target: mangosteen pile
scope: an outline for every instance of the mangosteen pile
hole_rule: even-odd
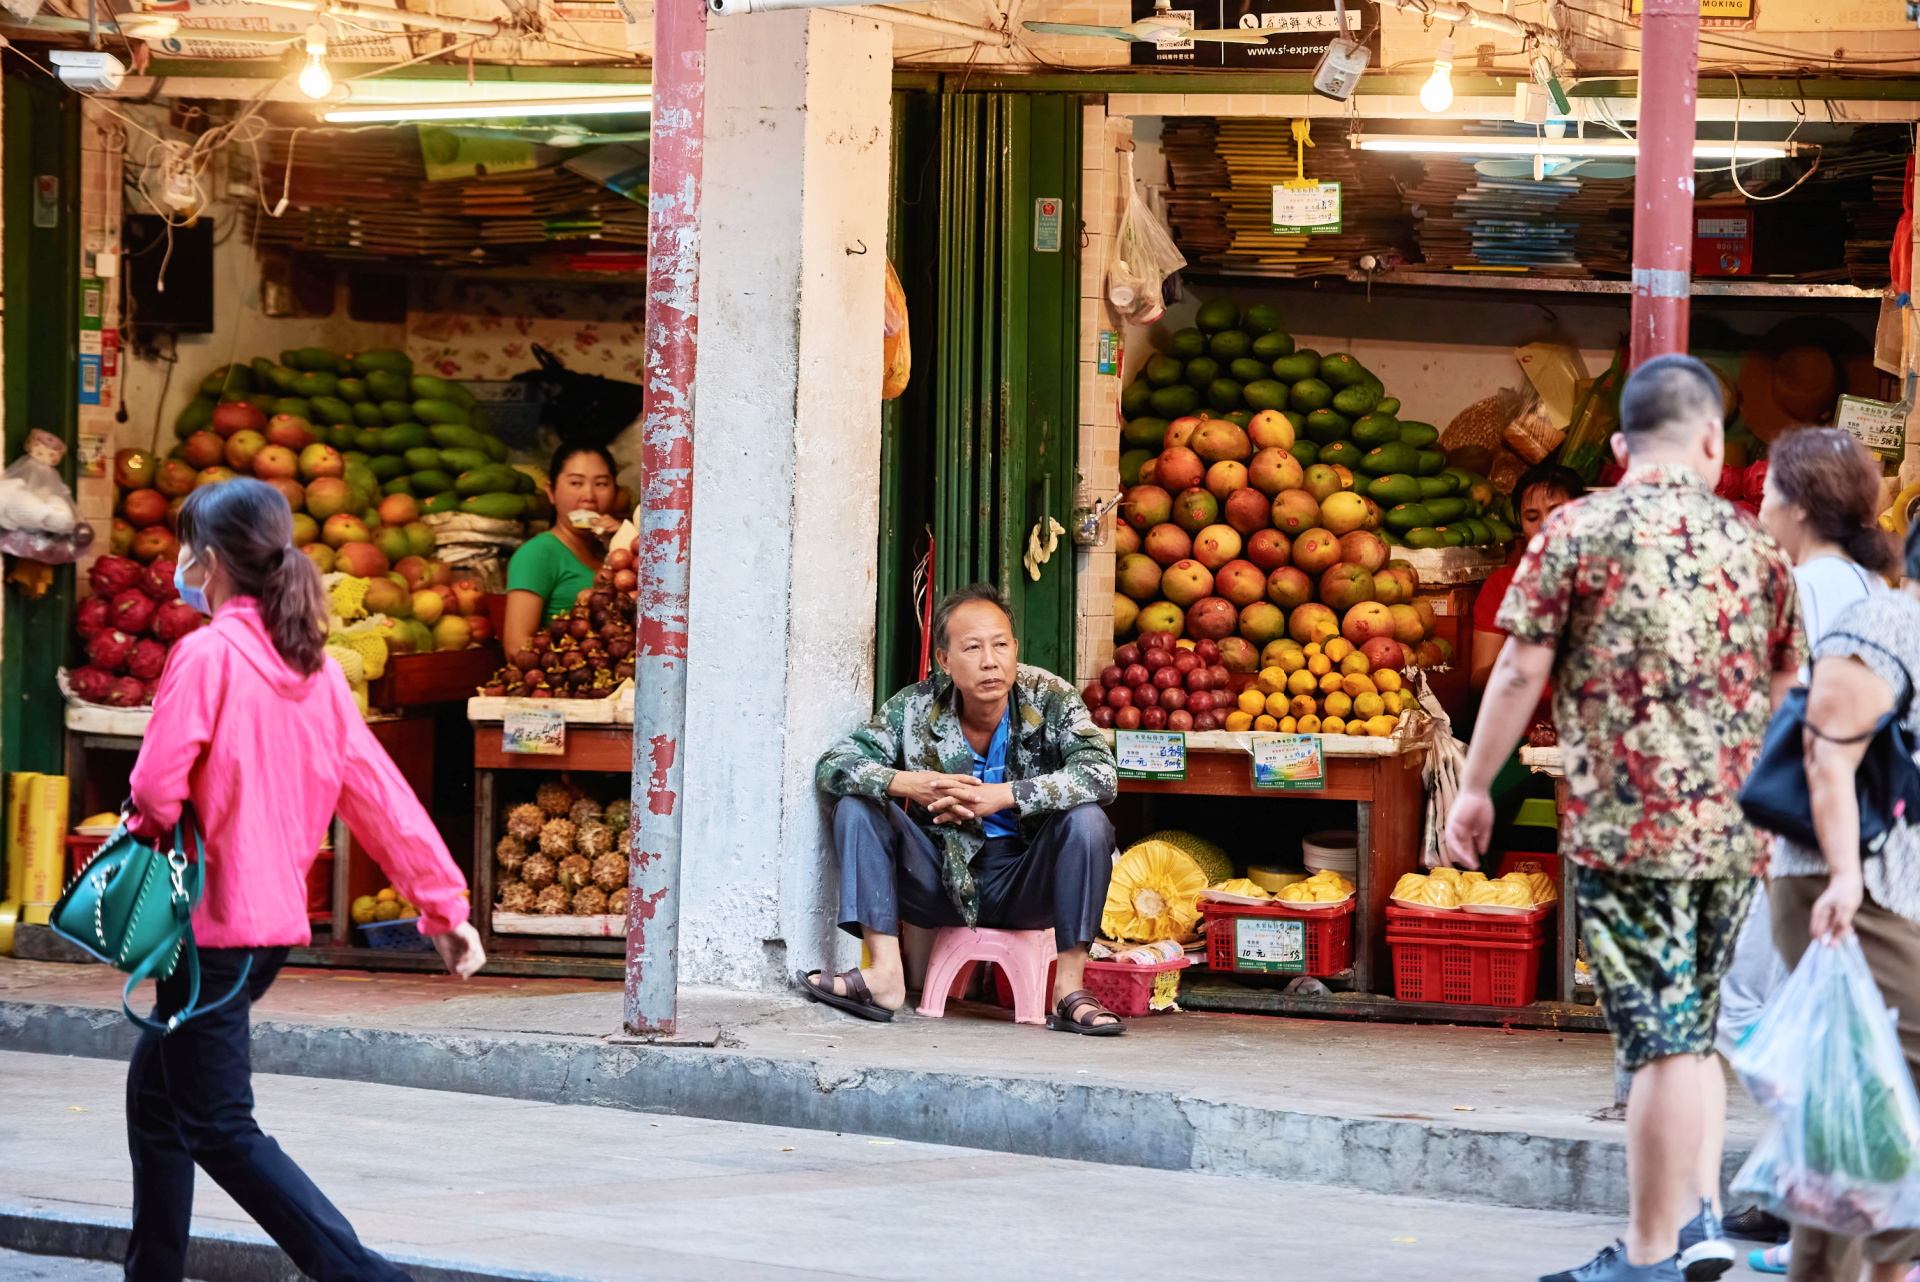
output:
[[[606,698],[634,672],[637,575],[632,550],[618,549],[608,554],[591,587],[580,592],[572,609],[533,634],[526,647],[508,656],[508,665],[497,671],[478,693],[490,697],[559,698]]]

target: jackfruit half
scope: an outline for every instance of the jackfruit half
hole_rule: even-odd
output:
[[[1178,830],[1163,830],[1149,834],[1139,844],[1158,842],[1173,846],[1187,855],[1198,866],[1210,885],[1216,885],[1234,877],[1234,867],[1232,861],[1222,847],[1194,834]]]
[[[1141,942],[1186,938],[1200,917],[1199,898],[1208,881],[1191,856],[1167,841],[1147,839],[1131,847],[1114,866],[1102,920],[1102,931],[1108,938]]]

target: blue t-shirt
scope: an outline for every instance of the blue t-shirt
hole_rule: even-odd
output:
[[[999,784],[1005,781],[1006,757],[1011,725],[1011,702],[1008,706],[989,744],[985,755],[971,749],[974,777],[987,784]],[[1018,808],[1009,808],[986,816],[982,820],[987,838],[1018,836]]]

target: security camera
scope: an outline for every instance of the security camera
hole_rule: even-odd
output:
[[[57,69],[60,81],[77,92],[111,93],[118,89],[127,69],[116,57],[101,51],[53,51],[50,56]]]

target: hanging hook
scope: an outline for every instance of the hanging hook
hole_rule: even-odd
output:
[[[858,250],[847,248],[843,251],[850,256],[863,255],[868,252],[863,240],[857,238],[856,243],[860,246]]]

